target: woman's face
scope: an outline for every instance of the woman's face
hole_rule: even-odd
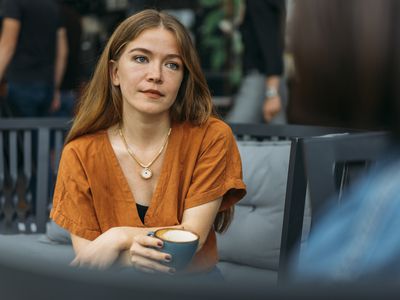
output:
[[[167,30],[161,27],[144,30],[137,38],[127,44],[119,60],[115,62],[111,62],[112,83],[120,88],[123,100],[123,106],[124,112],[133,112],[150,115],[169,114],[169,110],[176,98],[183,78],[184,68],[177,42],[174,34]]]

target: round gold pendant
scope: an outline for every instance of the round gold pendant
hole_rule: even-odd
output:
[[[141,172],[141,176],[143,179],[147,179],[146,180],[151,178],[152,176],[152,171],[148,168],[144,168]]]

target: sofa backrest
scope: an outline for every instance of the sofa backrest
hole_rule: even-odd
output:
[[[243,179],[247,186],[247,195],[235,206],[235,216],[226,233],[217,236],[220,261],[243,266],[248,270],[247,275],[242,270],[240,274],[235,274],[235,267],[230,267],[224,264],[221,268],[226,278],[238,279],[244,276],[252,276],[251,268],[262,270],[271,270],[273,275],[264,274],[265,277],[271,277],[270,281],[276,281],[280,254],[282,229],[288,173],[291,140],[283,140],[281,141],[237,141],[242,160],[243,168]],[[306,234],[310,221],[310,210],[307,206],[307,216],[304,228]]]
[[[304,137],[315,136],[331,133],[346,132],[346,129],[308,126],[286,125],[233,124],[232,128],[238,139],[238,144],[243,164],[243,173],[248,192],[245,198],[236,205],[235,217],[227,232],[217,236],[220,259],[219,266],[227,279],[241,279],[249,276],[258,277],[264,277],[265,282],[276,283],[279,270],[279,280],[284,280],[288,261],[291,254],[300,251],[300,241],[306,239],[311,224],[311,211],[307,194],[307,183],[304,171],[303,157],[298,144]]]
[[[241,155],[243,167],[243,179],[247,186],[247,195],[235,206],[235,216],[226,233],[218,236],[218,244],[220,260],[233,261],[240,264],[258,268],[277,270],[278,266],[284,206],[284,201],[286,189],[290,145],[290,141],[263,142],[249,141],[247,142],[238,142],[239,150]]]

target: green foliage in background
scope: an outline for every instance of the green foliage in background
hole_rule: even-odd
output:
[[[223,1],[221,0],[199,0],[200,5],[203,7],[207,8],[212,7],[217,5],[221,5]]]
[[[223,0],[200,0],[200,5],[206,8],[210,9],[210,11],[205,17],[201,28],[202,40],[201,46],[206,49],[211,50],[211,55],[210,59],[211,67],[213,71],[220,71],[226,61],[227,55],[225,47],[226,42],[225,39],[218,34],[218,29],[219,23],[223,20],[225,15],[222,9]]]
[[[242,77],[241,66],[241,57],[240,57],[243,48],[240,33],[235,29],[232,34],[222,34],[219,28],[221,21],[228,18],[224,10],[224,6],[229,1],[229,4],[233,6],[233,14],[238,16],[241,3],[241,0],[199,0],[199,4],[204,8],[206,8],[208,12],[203,21],[200,31],[202,36],[201,47],[209,51],[210,55],[210,63],[212,71],[225,71],[229,72],[229,79],[232,85],[238,85]],[[233,59],[229,63],[227,59]]]

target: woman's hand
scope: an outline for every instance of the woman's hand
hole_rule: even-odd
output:
[[[118,258],[120,254],[123,249],[123,232],[116,228],[112,228],[101,235],[93,241],[88,241],[76,236],[73,236],[74,245],[79,244],[79,249],[75,258],[70,265],[79,267],[84,266],[91,268],[105,269],[111,266]]]
[[[175,269],[169,267],[161,264],[162,261],[166,263],[171,261],[171,256],[156,249],[161,250],[163,246],[163,242],[159,239],[152,237],[144,235],[138,235],[133,238],[133,242],[131,248],[130,247],[131,262],[134,267],[142,271],[150,273],[155,273],[156,271],[164,273],[168,273],[172,274],[175,273]]]

